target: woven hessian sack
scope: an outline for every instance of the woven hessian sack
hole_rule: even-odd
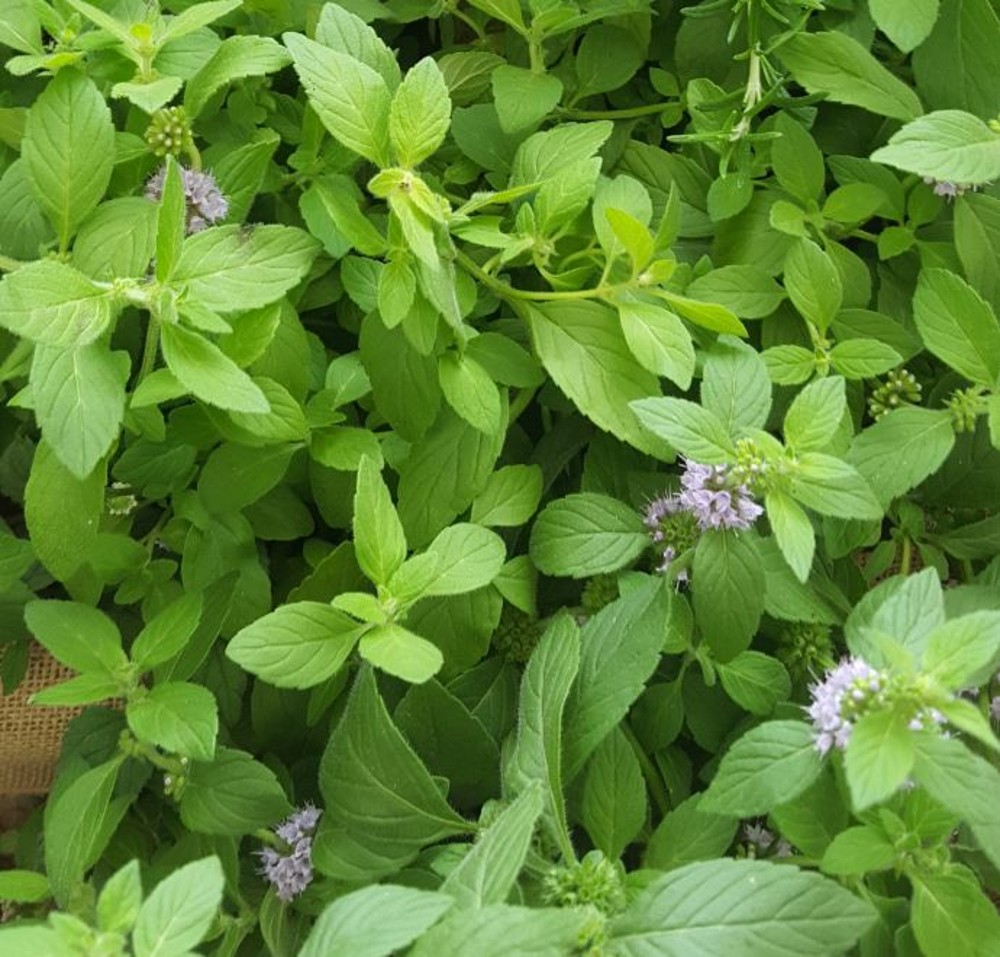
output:
[[[82,711],[82,707],[46,707],[28,704],[29,697],[40,690],[73,677],[76,673],[60,663],[34,641],[30,647],[28,667],[23,682],[9,695],[0,695],[0,796],[35,795],[46,793],[50,788],[64,733],[70,720]]]

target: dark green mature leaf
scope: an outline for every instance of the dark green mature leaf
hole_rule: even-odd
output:
[[[223,869],[218,858],[209,857],[180,867],[157,885],[141,906],[132,935],[133,948],[136,957],[179,957],[188,952],[206,936],[221,904],[224,887]]]
[[[602,609],[585,624],[580,633],[580,659],[575,682],[566,705],[566,722],[563,745],[564,767],[567,782],[574,778],[600,743],[624,717],[658,664],[664,641],[664,624],[669,614],[671,595],[661,578],[654,576]]]
[[[615,499],[594,493],[577,493],[549,503],[535,521],[530,538],[531,559],[539,570],[549,575],[566,575],[577,578],[614,571],[634,560],[648,547],[650,540],[638,512]]]
[[[953,368],[974,383],[993,388],[1000,377],[1000,326],[990,306],[960,277],[947,269],[925,269],[921,274],[914,298],[914,321],[928,349]]]
[[[822,763],[813,740],[813,730],[804,721],[769,721],[746,733],[724,754],[718,770],[699,807],[704,811],[742,817],[750,817],[766,813],[774,806],[790,801],[812,784],[821,771]]]
[[[324,957],[336,953],[350,954],[354,957],[386,957],[406,946],[440,919],[453,904],[452,898],[440,893],[390,885],[377,885],[358,890],[340,897],[322,911],[297,957]]]
[[[225,38],[212,55],[186,83],[184,94],[184,106],[188,115],[193,119],[201,112],[215,92],[232,81],[250,76],[261,76],[279,70],[291,62],[288,52],[270,37],[239,35]]]
[[[180,818],[189,830],[211,835],[238,836],[251,833],[257,828],[273,826],[290,812],[291,807],[273,771],[244,752],[220,747],[211,763],[196,762],[191,767],[180,803]]]
[[[580,812],[582,824],[596,847],[610,860],[617,860],[629,844],[635,839],[646,820],[647,804],[645,785],[638,759],[629,741],[620,729],[614,729],[602,742],[589,760],[584,781]]]
[[[844,33],[837,32],[794,33],[781,47],[780,57],[797,82],[811,93],[822,93],[835,102],[858,106],[877,114],[905,121],[919,117],[923,111],[920,100],[912,90],[883,66],[856,40]]]
[[[713,654],[721,661],[728,661],[747,648],[757,627],[764,605],[764,574],[758,555],[756,539],[752,533],[710,530],[702,535],[695,550],[693,573],[694,606],[698,623]]]
[[[772,712],[776,704],[787,699],[791,691],[791,683],[784,665],[777,659],[757,651],[744,651],[726,663],[717,665],[720,679],[727,694],[738,704],[753,714],[767,716]]]
[[[739,827],[739,819],[735,816],[730,817],[701,810],[702,795],[698,794],[686,799],[674,808],[665,816],[651,836],[646,847],[644,866],[664,871],[670,871],[697,861],[713,859],[724,855],[731,845]]]
[[[91,672],[115,677],[126,666],[127,658],[123,650],[120,632],[112,620],[99,610],[80,603],[60,600],[31,601],[25,608],[25,620],[34,637],[56,658],[71,668],[82,673]]]
[[[459,864],[451,871],[441,886],[441,891],[455,898],[461,909],[476,909],[495,904],[502,904],[508,897],[526,858],[537,821],[542,812],[544,803],[541,784],[527,787],[479,836],[476,842]]]
[[[936,874],[921,874],[915,878],[911,920],[915,937],[923,953],[931,957],[942,957],[959,952],[995,957],[1000,953],[1000,916],[973,874],[963,869],[957,869],[951,872]]]
[[[885,508],[894,499],[920,484],[923,480],[937,471],[947,458],[955,442],[955,433],[951,416],[946,410],[910,407],[894,410],[855,437],[846,459],[865,479]]]
[[[691,957],[696,954],[738,953],[747,957],[783,957],[787,955],[821,955],[848,950],[874,921],[876,912],[870,905],[821,875],[800,871],[796,868],[755,861],[723,860],[692,864],[671,872],[650,884],[611,925],[611,935],[619,952],[630,957]]]
[[[387,859],[370,874],[370,879],[390,873],[413,858],[423,846],[448,837],[467,833],[471,828],[446,802],[432,777],[393,724],[379,694],[372,669],[365,666],[359,673],[346,710],[335,728],[320,765],[320,785],[326,804],[320,835],[345,833],[356,847],[386,854]],[[330,876],[353,872],[349,846],[341,847],[335,838],[317,850],[317,865]]]
[[[609,307],[588,300],[564,304],[531,306],[528,312],[535,350],[552,379],[581,412],[603,429],[643,451],[656,455],[664,453],[664,447],[640,426],[630,406],[633,401],[659,393],[656,377],[641,366],[633,357],[612,311]]]
[[[918,784],[926,790],[932,798],[957,815],[968,825],[984,853],[995,866],[1000,866],[1000,808],[992,797],[1000,786],[1000,774],[992,764],[971,752],[961,741],[925,734],[918,739],[913,775]]]
[[[562,613],[552,621],[532,654],[522,679],[516,740],[506,772],[508,785],[515,794],[520,794],[537,781],[543,782],[545,803],[543,818],[552,836],[569,860],[573,858],[567,823],[563,791],[563,713],[572,685],[580,666],[580,644],[579,631],[569,614]]]
[[[22,146],[22,156],[36,198],[45,210],[59,238],[61,248],[65,250],[76,228],[101,200],[110,180],[114,159],[114,128],[110,112],[95,83],[73,67],[60,70],[37,99],[28,114]]]

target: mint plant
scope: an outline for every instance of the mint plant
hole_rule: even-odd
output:
[[[672,4],[653,0],[264,3],[259,0],[7,0],[0,21],[0,423],[1,680],[5,694],[22,680],[35,641],[74,673],[34,696],[33,707],[76,707],[51,791],[21,826],[0,836],[0,952],[65,955],[575,955],[992,954],[1000,937],[1000,705],[1000,191],[1000,98],[995,81],[1000,19],[990,2],[769,0]]]

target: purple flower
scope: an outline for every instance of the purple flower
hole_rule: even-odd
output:
[[[812,700],[806,711],[813,722],[815,748],[824,756],[832,747],[845,748],[849,740],[854,721],[865,708],[870,701],[879,699],[887,684],[887,676],[882,672],[873,668],[860,658],[850,658],[842,661],[827,673],[824,680],[809,686]]]
[[[754,822],[743,825],[743,839],[748,843],[752,845],[759,851],[765,851],[771,846],[775,839],[775,834],[762,824]]]
[[[685,471],[681,478],[682,490],[678,497],[679,506],[694,515],[701,529],[729,529],[744,530],[750,528],[763,512],[763,508],[755,502],[752,493],[745,484],[732,484],[729,466],[699,464],[690,460],[685,463]]]
[[[271,884],[280,900],[288,902],[303,892],[311,882],[313,877],[311,850],[313,836],[322,812],[311,804],[306,804],[273,829],[275,834],[289,847],[284,854],[269,846],[257,852],[262,862],[261,872]]]
[[[186,233],[191,234],[199,231],[225,218],[228,212],[228,202],[210,173],[180,167],[187,209]],[[145,197],[158,203],[162,196],[166,170],[164,165],[146,182]]]

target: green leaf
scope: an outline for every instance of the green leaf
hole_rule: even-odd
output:
[[[163,38],[164,43],[180,38],[196,31],[212,23],[238,8],[243,0],[207,0],[184,10],[175,16],[170,17],[166,20]]]
[[[743,264],[724,266],[714,269],[695,279],[687,286],[686,293],[695,299],[721,304],[743,319],[756,319],[771,315],[785,298],[784,290],[769,274],[756,265]]]
[[[34,102],[28,114],[22,145],[22,157],[37,200],[41,204],[58,235],[61,249],[66,251],[70,239],[83,219],[99,204],[109,183],[114,162],[114,127],[109,109],[94,82],[75,69],[61,69]]]
[[[674,447],[684,455],[700,463],[713,464],[723,464],[735,458],[735,449],[724,423],[710,410],[688,400],[667,397],[642,399],[629,404],[644,427]]]
[[[31,386],[36,418],[49,445],[72,474],[82,479],[92,472],[118,437],[125,408],[125,384],[131,368],[126,352],[110,352],[104,343],[95,342],[78,348],[63,348],[39,344],[35,346],[31,374]]]
[[[136,638],[130,649],[130,657],[141,673],[170,660],[185,647],[200,623],[204,604],[201,592],[189,592],[166,605],[149,621]]]
[[[783,345],[769,348],[762,353],[771,379],[777,385],[797,385],[807,381],[812,377],[816,367],[816,359],[815,352],[799,346]]]
[[[805,583],[809,577],[815,552],[815,531],[807,515],[790,496],[778,490],[767,492],[765,500],[766,513],[775,538],[783,556],[798,580]]]
[[[819,513],[836,517],[873,520],[881,518],[883,510],[868,484],[854,467],[835,457],[815,452],[805,452],[798,457],[798,466],[793,475],[790,493],[796,500]]]
[[[664,641],[664,622],[668,616],[671,598],[660,577],[654,576],[643,581],[625,595],[603,608],[584,625],[580,634],[579,665],[575,683],[566,705],[566,726],[563,748],[563,763],[567,782],[575,777],[596,748],[625,716],[659,663]]]
[[[919,117],[923,111],[920,101],[912,89],[885,68],[856,40],[844,33],[836,32],[798,33],[792,35],[781,45],[780,57],[796,81],[810,93],[823,93],[832,101],[862,108],[879,115],[906,121]]]
[[[449,352],[439,358],[438,367],[439,380],[444,397],[454,411],[476,429],[488,434],[496,433],[503,424],[502,400],[496,385],[482,366],[473,359],[455,352]]]
[[[882,507],[887,507],[892,500],[916,487],[941,467],[955,444],[955,433],[950,413],[943,409],[928,409],[912,407],[894,410],[856,436],[846,459],[854,466],[875,492]]]
[[[220,747],[211,763],[197,762],[191,766],[180,802],[180,819],[189,830],[204,834],[237,837],[252,833],[255,829],[272,826],[291,811],[291,807],[274,773],[263,764],[256,761],[247,753]]]
[[[812,727],[801,721],[784,720],[767,722],[752,729],[737,740],[723,756],[717,772],[700,805],[703,811],[744,818],[768,813],[773,806],[790,801],[812,784],[822,769],[822,760],[814,744]]]
[[[538,516],[531,531],[529,550],[533,563],[545,574],[582,578],[618,570],[636,559],[650,544],[649,536],[637,511],[610,497],[591,493],[576,493],[549,503]]]
[[[475,844],[462,860],[450,872],[441,886],[441,891],[454,897],[461,909],[476,909],[495,904],[502,904],[507,898],[524,864],[537,821],[543,810],[542,787],[536,784],[526,789],[481,832]]]
[[[949,690],[956,691],[986,682],[997,670],[997,660],[1000,655],[1000,611],[975,611],[939,625],[928,634],[921,668]]]
[[[40,561],[51,574],[60,581],[67,581],[86,563],[92,547],[96,544],[100,520],[104,513],[106,476],[103,469],[97,468],[84,479],[77,478],[62,464],[44,439],[36,448],[25,493],[25,519],[34,549]]]
[[[156,264],[155,272],[158,282],[167,282],[177,262],[183,242],[186,228],[187,210],[184,186],[179,166],[172,156],[168,154],[157,213],[156,246],[155,252]]]
[[[574,951],[578,942],[586,936],[586,915],[578,909],[534,908],[493,904],[482,908],[455,911],[424,935],[410,952],[408,957],[462,957],[474,953],[479,957],[507,957],[513,953],[523,957],[565,957]],[[495,0],[477,0],[478,5]]]
[[[184,107],[189,119],[195,119],[216,92],[224,86],[236,80],[251,76],[261,76],[280,70],[291,62],[288,52],[270,37],[244,35],[228,36],[185,84]]]
[[[349,954],[353,957],[386,957],[404,948],[435,924],[454,903],[446,894],[391,885],[365,887],[340,897],[324,908],[315,923],[304,945],[298,952],[298,957],[324,957],[336,953]]]
[[[575,93],[576,100],[599,93],[611,92],[626,84],[645,62],[645,51],[636,35],[622,26],[599,23],[585,31],[576,52],[574,67],[578,83]]]
[[[1000,866],[1000,809],[993,797],[1000,788],[1000,772],[989,762],[968,750],[960,741],[924,733],[918,739],[913,775],[918,784],[936,801],[960,817],[971,830],[983,851],[994,866]]]
[[[837,835],[830,843],[823,854],[820,866],[822,872],[836,876],[848,876],[887,870],[896,862],[898,852],[893,844],[880,829],[869,825],[848,828]]]
[[[310,437],[310,452],[313,458],[325,466],[343,471],[358,471],[364,459],[369,459],[375,466],[380,468],[384,462],[377,434],[365,429],[347,426],[335,426],[321,432],[313,432]]]
[[[292,55],[297,73],[313,108],[323,124],[343,145],[382,168],[390,166],[390,118],[392,94],[382,75],[371,67],[347,54],[334,51],[297,33],[285,33],[282,38]]]
[[[48,876],[55,900],[62,907],[68,907],[71,892],[104,849],[104,842],[112,835],[103,833],[121,762],[119,757],[92,768],[79,775],[74,781],[49,800],[45,808],[44,825],[45,870]]]
[[[900,710],[886,710],[863,715],[855,724],[845,754],[845,768],[854,810],[859,812],[890,797],[906,779],[913,768],[915,753],[913,733],[908,728],[909,717]]]
[[[356,556],[361,569],[372,582],[379,585],[385,585],[406,558],[407,546],[406,537],[387,487],[376,464],[371,459],[364,459],[359,467],[354,502],[354,515],[353,522]]]
[[[650,837],[643,860],[644,866],[662,871],[670,871],[694,862],[722,857],[731,846],[739,826],[738,818],[701,811],[702,794],[696,794],[686,799],[668,812]]]
[[[300,601],[283,605],[241,629],[226,646],[226,655],[246,670],[279,687],[307,688],[324,682],[340,670],[365,628],[342,612],[325,603],[309,601]]]
[[[938,17],[939,7],[939,0],[907,0],[903,3],[898,0],[869,0],[869,10],[878,28],[902,51],[908,53],[917,48],[930,34]]]
[[[213,514],[223,515],[243,509],[261,498],[281,481],[289,467],[289,462],[297,446],[283,445],[269,446],[263,449],[232,443],[223,443],[212,452],[203,466],[198,482],[198,493],[205,508]]]
[[[181,957],[188,952],[206,936],[221,904],[224,887],[224,874],[219,859],[213,856],[189,863],[179,868],[158,884],[141,906],[132,937],[133,948],[136,957]]]
[[[913,173],[941,181],[980,185],[1000,177],[1000,136],[978,117],[958,110],[940,110],[921,117],[908,124],[890,138],[889,143],[874,152],[870,159]]]
[[[954,217],[955,244],[964,273],[972,287],[996,310],[1000,308],[1000,275],[992,268],[1000,254],[1000,200],[991,196],[969,193],[956,201]]]
[[[499,535],[482,526],[471,523],[458,523],[448,527],[438,534],[427,548],[427,553],[435,555],[438,559],[434,576],[424,591],[424,595],[454,595],[472,591],[489,585],[499,573],[506,560],[506,547]]]
[[[563,93],[563,84],[558,77],[507,64],[503,64],[492,71],[491,80],[494,101],[501,128],[506,134],[513,135],[522,134],[533,129],[558,105]]]
[[[299,283],[309,270],[319,250],[319,242],[303,230],[289,226],[268,224],[252,226],[248,235],[239,225],[218,226],[198,232],[185,239],[171,282],[172,287],[186,289],[187,295],[204,307],[221,314],[243,311],[264,306],[275,301]]]
[[[43,901],[50,896],[49,882],[45,875],[36,872],[24,870],[4,870],[0,875],[0,899],[14,903],[34,903]]]
[[[401,74],[395,55],[370,25],[353,12],[336,4],[325,4],[321,9],[315,33],[315,39],[324,46],[347,55],[365,64],[380,73],[390,89],[394,90],[399,86]]]
[[[791,681],[783,664],[778,660],[760,652],[751,650],[742,652],[728,662],[716,665],[723,688],[732,700],[751,713],[762,716],[770,715],[778,703],[789,698],[791,691]]]
[[[514,794],[520,794],[538,780],[543,783],[545,803],[543,818],[551,836],[571,860],[572,856],[563,792],[562,760],[563,740],[563,712],[580,663],[579,630],[568,614],[563,613],[553,619],[532,654],[524,673],[521,685],[515,745],[505,772],[509,786]]]
[[[757,628],[764,605],[764,576],[754,534],[711,530],[702,534],[695,549],[692,575],[694,606],[698,622],[709,646],[720,661],[728,661],[747,648]]]
[[[641,428],[630,406],[631,401],[659,393],[656,377],[639,365],[633,357],[609,307],[591,301],[527,306],[532,337],[536,352],[555,383],[581,412],[601,428],[639,449],[653,455],[663,452],[662,445]]]
[[[623,334],[629,349],[637,361],[647,370],[658,376],[665,376],[683,389],[687,389],[690,385],[695,365],[695,353],[690,334],[677,316],[663,307],[643,302],[619,302],[617,306]]]
[[[367,880],[391,873],[415,857],[423,846],[470,831],[470,826],[447,805],[435,781],[394,726],[379,695],[371,668],[361,669],[341,720],[336,725],[320,764],[320,785],[325,801],[324,817],[314,850],[317,866],[330,876],[356,874],[352,853],[362,849],[378,855],[381,864],[369,870]]]
[[[886,373],[903,362],[902,356],[891,346],[874,339],[857,338],[837,343],[830,351],[829,356],[833,369],[848,379],[860,379],[871,378]]]
[[[373,627],[364,633],[360,641],[359,652],[364,659],[387,673],[413,684],[419,684],[427,681],[440,671],[444,661],[442,653],[436,645],[424,638],[396,624],[390,623]]]
[[[706,355],[701,392],[702,407],[717,416],[730,436],[735,436],[746,430],[762,428],[766,422],[771,405],[771,386],[765,363],[754,349],[734,337],[721,335]]]
[[[826,177],[823,155],[812,136],[800,123],[787,114],[781,113],[775,117],[774,129],[782,135],[771,144],[771,162],[774,174],[780,186],[803,204],[815,202],[821,198]]]
[[[805,319],[815,325],[820,333],[825,333],[843,303],[843,291],[840,273],[830,256],[810,239],[802,239],[792,245],[785,259],[784,270],[785,287],[794,306]]]
[[[598,747],[589,761],[584,781],[580,810],[581,822],[594,844],[611,861],[617,860],[643,827],[647,813],[647,802],[645,784],[639,762],[628,740],[620,729],[614,729]]]
[[[92,342],[104,333],[116,313],[113,295],[70,266],[54,260],[42,260],[26,264],[8,275],[0,283],[0,324],[18,336],[57,347],[82,346]]]
[[[845,625],[845,635],[849,646],[855,653],[863,638],[862,631],[880,632],[901,643],[915,661],[919,661],[925,650],[929,634],[936,627],[944,623],[945,617],[942,588],[935,568],[928,568],[918,573],[890,580],[863,597],[853,610]]]
[[[168,324],[161,326],[161,348],[167,365],[181,383],[197,397],[209,404],[220,408],[249,413],[267,413],[270,409],[267,398],[249,376],[219,350],[216,345],[203,336],[177,325]]]
[[[626,957],[690,957],[695,954],[739,954],[743,957],[776,957],[787,954],[799,957],[847,952],[876,919],[873,907],[836,883],[817,874],[767,862],[724,860],[691,864],[654,880],[632,901],[626,912],[611,923],[610,933],[617,950]]]
[[[214,754],[216,737],[218,730],[218,711],[214,695],[205,687],[184,682],[173,682],[156,686],[143,696],[131,698],[126,709],[128,725],[139,739],[163,749],[197,761],[210,761]]]
[[[492,473],[483,492],[472,502],[471,519],[478,524],[490,527],[517,527],[527,522],[537,509],[543,490],[543,473],[538,465],[509,465],[501,468]]]
[[[923,953],[931,957],[946,957],[957,952],[994,957],[1000,953],[1000,916],[973,874],[963,868],[941,873],[921,873],[914,875],[911,920],[914,935]]]
[[[156,232],[159,207],[144,197],[128,196],[103,202],[81,225],[73,244],[72,265],[93,279],[108,281],[124,277],[138,278],[146,275],[151,261],[156,254]]]
[[[796,453],[822,450],[829,445],[847,409],[844,379],[834,376],[812,382],[799,392],[789,407],[784,420],[784,432],[787,445]]]
[[[131,931],[139,911],[142,899],[141,871],[138,859],[134,859],[118,869],[104,884],[98,897],[96,909],[97,925],[100,930],[123,933]]]
[[[405,168],[412,169],[434,154],[444,141],[450,125],[451,103],[449,91],[437,63],[431,57],[424,57],[409,70],[393,96],[389,113],[388,132],[392,150],[398,164]]]
[[[935,268],[921,271],[913,301],[915,324],[929,351],[974,383],[992,388],[1000,381],[1000,327],[991,307],[960,276],[948,270]]]
[[[101,611],[79,603],[54,599],[29,602],[25,607],[25,621],[32,634],[54,657],[79,673],[90,672],[115,677],[127,666],[127,657],[122,649],[121,636],[115,623]]]

